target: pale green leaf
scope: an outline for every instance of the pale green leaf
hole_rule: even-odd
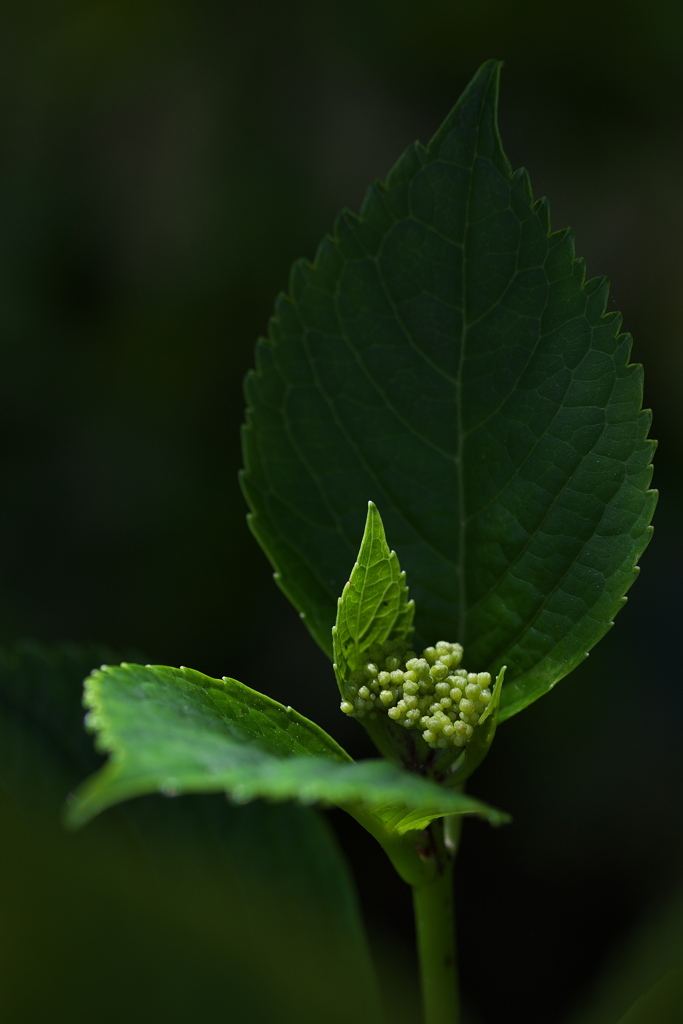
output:
[[[405,575],[401,570],[396,553],[389,549],[380,515],[375,505],[369,501],[367,519],[358,557],[338,604],[336,625],[333,629],[333,645],[335,664],[341,689],[343,679],[363,664],[363,657],[374,644],[382,644],[388,640],[410,638],[415,603],[409,601]]]
[[[471,813],[481,815],[497,825],[507,816],[464,794],[444,787],[385,761],[353,762],[336,742],[308,719],[232,679],[215,680],[192,670],[124,664],[95,671],[85,685],[90,727],[98,731],[98,747],[111,755],[107,765],[76,793],[67,816],[72,825],[80,825],[104,809],[130,797],[156,792],[172,796],[187,793],[224,791],[237,802],[260,798],[338,804],[362,820],[380,839],[388,815],[395,835],[423,827],[425,822],[447,814]]]

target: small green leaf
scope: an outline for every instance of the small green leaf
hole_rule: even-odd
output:
[[[395,553],[390,551],[379,512],[371,501],[358,559],[338,603],[337,621],[333,630],[334,668],[342,698],[340,710],[361,720],[381,753],[387,758],[415,770],[429,771],[429,776],[456,786],[466,779],[482,761],[491,745],[498,718],[504,669],[499,674],[492,694],[489,673],[468,673],[462,664],[463,648],[459,643],[441,640],[418,656],[408,648],[414,605],[408,601],[408,590]]]
[[[172,797],[181,793],[225,791],[236,802],[258,798],[339,804],[360,820],[384,844],[445,814],[474,813],[499,825],[507,816],[470,797],[444,787],[384,761],[354,762],[327,733],[304,717],[232,679],[214,680],[194,670],[124,664],[95,671],[86,682],[89,727],[98,731],[98,747],[111,755],[109,762],[77,792],[68,810],[68,822],[78,826],[109,806],[132,797],[157,791]]]
[[[408,588],[396,554],[389,549],[380,515],[375,505],[369,501],[365,528],[357,560],[338,602],[336,624],[332,630],[335,667],[340,690],[344,696],[344,684],[350,673],[362,666],[364,657],[372,646],[393,639],[408,640],[412,631],[414,602],[408,600]]]
[[[442,636],[462,643],[470,663],[495,674],[508,665],[499,718],[506,719],[539,697],[576,666],[609,628],[637,574],[636,564],[648,542],[656,495],[649,489],[654,443],[647,438],[651,416],[642,409],[642,368],[629,363],[631,343],[617,312],[607,312],[608,286],[602,277],[588,280],[569,231],[551,231],[546,200],[534,201],[526,171],[513,171],[502,148],[497,122],[499,64],[490,61],[481,68],[430,143],[410,146],[383,181],[370,187],[358,216],[344,210],[312,260],[294,264],[287,294],[279,297],[268,335],[257,346],[255,371],[247,377],[243,488],[251,510],[250,527],[276,569],[276,581],[300,612],[313,637],[330,656],[336,602],[356,553],[364,505],[372,495],[411,583],[418,649]]]

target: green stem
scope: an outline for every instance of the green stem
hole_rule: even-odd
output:
[[[419,839],[420,833],[414,832],[400,835],[387,826],[371,811],[361,805],[340,803],[338,806],[345,810],[353,817],[380,843],[400,877],[411,886],[420,886],[433,879],[437,868],[436,860],[425,852]]]
[[[460,1014],[453,899],[453,854],[444,844],[443,830],[440,822],[430,826],[434,847],[434,856],[438,864],[438,870],[431,881],[413,886],[413,897],[419,964],[424,1010],[424,1024],[459,1024]]]

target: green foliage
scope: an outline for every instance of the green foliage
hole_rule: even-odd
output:
[[[362,668],[364,658],[373,646],[392,640],[407,642],[412,632],[414,602],[409,601],[405,573],[401,571],[396,553],[389,550],[381,517],[375,505],[369,502],[366,524],[357,560],[338,602],[336,623],[332,631],[334,666],[340,691],[344,697],[344,684],[352,672]]]
[[[294,711],[231,679],[215,680],[192,670],[124,664],[95,671],[85,685],[90,727],[98,732],[98,747],[111,755],[108,764],[82,787],[69,807],[68,818],[72,825],[80,825],[107,807],[131,797],[160,792],[168,796],[190,793],[226,792],[237,803],[259,797],[275,800],[297,799],[305,803],[323,802],[341,805],[360,820],[385,845],[403,834],[423,829],[430,821],[447,814],[472,813],[482,815],[495,824],[505,821],[507,816],[464,794],[451,791],[385,761],[355,762],[319,727]]]
[[[513,172],[501,146],[496,115],[499,64],[484,64],[428,146],[414,145],[367,195],[358,217],[344,211],[312,262],[297,262],[246,385],[248,404],[242,484],[252,510],[250,524],[276,569],[276,578],[325,652],[333,655],[344,711],[362,718],[385,760],[356,762],[314,722],[231,678],[213,679],[192,670],[125,663],[93,671],[86,683],[87,722],[108,762],[71,797],[67,820],[78,826],[112,805],[143,795],[226,794],[233,805],[263,800],[334,804],[349,812],[381,843],[402,878],[413,886],[421,945],[436,951],[422,971],[428,1024],[455,1020],[457,1010],[452,974],[450,903],[433,886],[448,881],[461,814],[476,814],[497,825],[507,816],[462,792],[462,784],[487,754],[499,721],[521,710],[570,672],[612,624],[647,543],[655,497],[649,489],[652,451],[639,367],[629,365],[630,338],[619,333],[619,314],[606,314],[607,283],[586,279],[569,232],[551,232],[545,201],[534,202],[525,171]],[[329,854],[311,818],[301,817],[303,860]],[[362,510],[375,497],[412,583],[415,603],[372,501],[355,565]],[[0,733],[12,760],[24,742],[11,717],[0,715]],[[357,949],[365,947],[359,920],[354,913],[343,925]],[[443,978],[436,987],[428,980],[437,961]],[[482,671],[460,669],[464,645],[470,665]]]
[[[313,807],[268,805],[261,801],[235,808],[218,796],[194,796],[178,801],[140,800],[121,805],[77,837],[64,831],[59,820],[66,792],[102,762],[83,726],[82,677],[94,666],[115,655],[103,646],[62,645],[53,648],[23,644],[0,654],[0,871],[13,882],[5,887],[0,925],[0,985],[8,1012],[17,1024],[64,1014],[89,1019],[105,978],[120,978],[96,1013],[103,1023],[128,1018],[133,997],[136,1017],[175,1020],[213,1017],[229,986],[231,1007],[241,1020],[257,1024],[266,1019],[312,1022],[331,1015],[336,1024],[353,1018],[372,1024],[382,1018],[373,968],[353,882],[335,838],[320,814]],[[330,1008],[326,996],[341,972],[355,980]],[[270,966],[257,992],[253,984],[254,964]],[[42,985],[31,984],[35,963],[40,961]],[[65,974],[66,962],[79,962],[80,971]],[[305,984],[308,999],[302,1007],[300,993]]]
[[[524,708],[572,670],[609,627],[635,577],[637,560],[647,543],[655,496],[649,489],[653,443],[646,438],[651,417],[642,410],[642,369],[627,363],[631,344],[617,313],[606,313],[607,282],[586,279],[569,231],[551,232],[546,200],[534,201],[525,171],[512,171],[499,139],[496,116],[499,64],[484,64],[428,146],[410,146],[383,182],[371,186],[358,216],[344,211],[312,261],[294,265],[288,293],[279,298],[268,336],[257,346],[256,369],[248,378],[243,487],[252,511],[250,526],[276,569],[276,578],[322,648],[331,656],[336,600],[355,557],[367,500],[376,500],[408,576],[416,607],[416,641],[421,647],[439,637],[457,637],[473,663],[495,673],[508,666],[501,704],[501,720]]]
[[[370,502],[361,548],[349,580],[338,603],[337,621],[333,631],[334,667],[342,699],[340,710],[361,720],[381,752],[399,763],[429,771],[432,776],[451,785],[460,785],[482,761],[491,744],[497,724],[505,667],[501,668],[492,691],[490,673],[469,672],[462,667],[463,646],[442,640],[423,650],[421,658],[408,648],[412,627],[413,603],[407,601],[408,589],[395,553],[389,550],[381,517],[376,507]],[[442,751],[436,759],[429,752]]]

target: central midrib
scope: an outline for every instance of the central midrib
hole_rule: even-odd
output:
[[[461,252],[462,256],[460,307],[461,311],[461,333],[459,361],[456,379],[456,402],[457,436],[456,461],[458,533],[456,560],[457,582],[456,641],[465,644],[467,640],[467,589],[465,571],[465,556],[466,514],[464,488],[463,457],[464,436],[462,406],[462,389],[467,337],[467,293],[466,280],[467,258],[467,241],[469,214],[474,178],[474,165],[478,151],[479,131],[478,125],[473,151],[463,229]]]

